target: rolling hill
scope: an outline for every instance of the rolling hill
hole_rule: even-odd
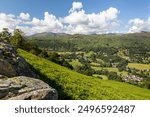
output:
[[[64,34],[60,34],[54,33],[56,34],[50,33],[45,33],[33,35],[28,37],[27,40],[35,43],[41,48],[47,48],[51,50],[62,51],[87,51],[92,50],[96,51],[99,47],[116,48],[144,48],[144,50],[149,51],[150,51],[149,44],[150,46],[150,33],[148,32],[143,32],[139,33],[129,34],[111,35],[107,35],[105,34],[99,35],[82,35],[78,34],[72,35]]]
[[[98,78],[91,77],[83,75],[68,69],[52,62],[42,58],[36,56],[20,49],[18,49],[19,54],[26,59],[26,60],[31,66],[33,68],[35,72],[39,74],[41,79],[49,84],[53,87],[57,89],[59,94],[59,99],[76,99],[74,100],[82,99],[87,100],[91,99],[96,100],[94,99],[101,100],[140,100],[144,99],[146,100],[150,99],[150,90],[142,88],[132,85],[126,83],[108,80],[102,80]]]

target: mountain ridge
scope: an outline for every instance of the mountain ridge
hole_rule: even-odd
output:
[[[141,34],[150,34],[150,32],[146,31],[141,31],[141,32],[127,33],[109,33],[95,34],[96,33],[90,34],[78,34],[80,33],[76,34],[62,33],[46,32],[38,33],[33,34],[29,36],[26,37],[37,36],[35,37],[40,36],[57,36],[70,35],[128,35]]]

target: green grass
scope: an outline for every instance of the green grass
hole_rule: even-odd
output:
[[[129,57],[124,55],[125,54],[121,51],[120,50],[117,54],[118,56],[127,60],[129,59]]]
[[[120,72],[118,68],[103,68],[106,69],[111,72],[116,72],[119,76],[121,74],[126,75],[129,73],[125,71]]]
[[[80,51],[78,51],[74,53],[78,54],[85,54],[85,52]]]
[[[105,75],[103,75],[93,74],[93,77],[102,78],[104,80],[108,80],[108,77]]]
[[[150,90],[138,87],[128,84],[120,82],[115,81],[103,80],[98,79],[100,78],[89,77],[70,70],[66,68],[49,61],[45,59],[41,58],[29,53],[19,49],[18,51],[21,56],[25,58],[28,63],[30,63],[31,66],[41,74],[44,76],[40,78],[44,80],[46,77],[48,81],[52,81],[54,82],[49,82],[49,84],[58,90],[60,100],[61,99],[91,99],[108,100],[112,99],[117,100],[117,99],[121,100],[125,100],[127,99],[132,100],[136,99],[137,100],[146,99],[150,99]],[[66,95],[62,95],[61,91],[63,91],[64,94],[66,94]]]
[[[105,67],[103,69],[105,69],[111,72],[119,72],[118,68]],[[102,70],[102,68],[103,67],[92,67],[93,69],[98,70]]]
[[[93,67],[92,65],[92,69],[97,70],[102,70],[102,67]]]
[[[130,63],[129,62],[128,67],[133,68],[140,70],[145,70],[150,69],[150,64],[144,64],[134,63]]]
[[[118,69],[118,68],[105,67],[103,69],[108,70],[110,72],[116,72],[119,76],[121,74],[126,75],[129,73],[125,71],[120,72]],[[102,68],[103,67],[91,67],[95,70],[102,70]]]
[[[103,78],[103,80],[108,80],[108,77],[105,75],[101,75],[99,76]]]
[[[118,73],[119,72],[118,68],[103,68],[106,69],[111,72],[115,72]]]
[[[87,53],[84,54],[86,55],[84,56],[89,57],[94,54],[96,54],[92,51],[91,51]]]
[[[71,54],[71,52],[56,52],[61,55]]]
[[[71,60],[73,61],[68,63],[70,64],[75,68],[76,66],[80,66],[84,65],[80,62],[79,61],[78,59],[74,60]]]
[[[101,59],[95,59],[99,62],[103,63],[105,62]]]
[[[99,67],[101,65],[98,63],[93,62],[89,64],[92,66]]]

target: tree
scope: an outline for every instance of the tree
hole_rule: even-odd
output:
[[[14,35],[11,37],[10,42],[15,48],[22,48],[23,47],[23,43],[24,39],[23,37],[24,33],[20,30],[19,29],[15,29],[14,31]]]
[[[38,55],[41,57],[46,58],[50,57],[48,55],[48,51],[47,53],[46,49],[42,49],[40,54]]]
[[[3,28],[2,32],[0,34],[0,38],[5,42],[9,42],[10,36],[11,38],[11,33],[10,33],[8,28]]]
[[[76,66],[75,71],[76,71],[83,74],[90,76],[92,76],[93,75],[95,71],[92,69],[90,65],[86,64],[82,66]]]

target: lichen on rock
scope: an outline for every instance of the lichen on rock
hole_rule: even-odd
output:
[[[49,85],[38,79],[26,77],[24,76],[20,76],[11,78],[0,79],[0,99],[18,100],[26,100],[30,99],[35,100],[47,100],[51,99],[55,100],[58,99],[58,95],[56,90],[49,86]]]

